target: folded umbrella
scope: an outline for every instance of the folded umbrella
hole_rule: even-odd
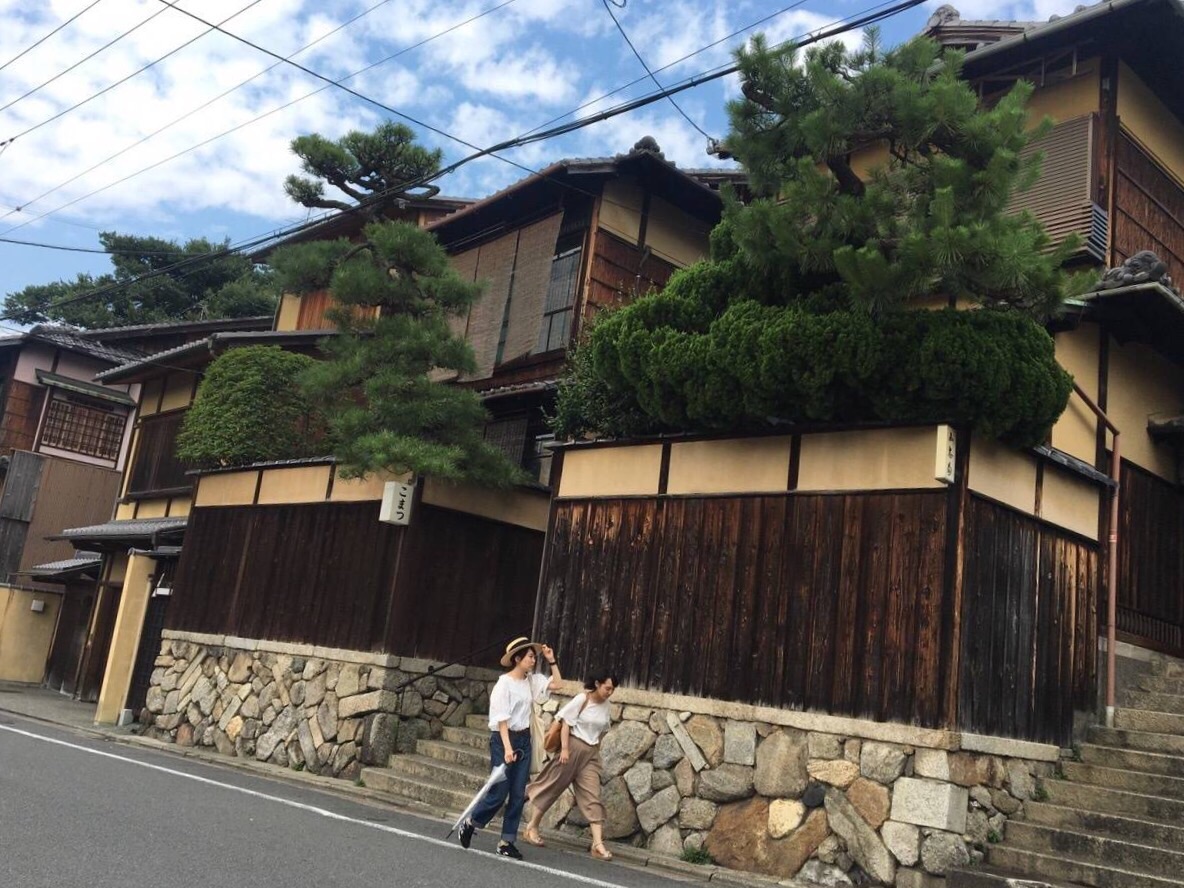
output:
[[[466,808],[460,815],[447,834],[446,838],[450,837],[472,813],[488,794],[492,788],[506,779],[506,764],[499,764],[493,768],[487,780]]]

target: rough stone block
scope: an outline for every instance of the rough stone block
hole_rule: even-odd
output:
[[[681,798],[676,787],[669,787],[640,804],[636,808],[637,817],[643,831],[647,833],[653,833],[678,813],[680,805]]]
[[[653,795],[653,777],[654,769],[652,764],[643,761],[637,763],[623,775],[631,796],[635,802],[640,803],[645,801]]]
[[[684,723],[685,729],[702,753],[704,758],[711,767],[719,766],[723,761],[724,749],[724,738],[723,733],[717,721],[713,718],[703,715],[695,715]]]
[[[683,750],[675,736],[670,732],[658,737],[654,747],[652,761],[655,769],[666,770],[677,764],[683,757]],[[663,724],[669,732],[669,727],[663,720]]]
[[[860,768],[862,776],[888,786],[903,773],[907,757],[903,750],[897,745],[873,741],[869,741],[862,744],[860,760]]]
[[[914,758],[914,776],[945,781],[950,780],[949,754],[945,750],[925,749],[917,749]]]
[[[600,745],[600,753],[603,772],[606,776],[614,777],[622,774],[634,765],[655,744],[656,738],[645,723],[630,721],[618,724],[606,734]]]
[[[891,819],[895,821],[944,830],[960,834],[964,832],[969,796],[965,788],[934,780],[902,777],[894,784]]]
[[[708,765],[704,756],[690,736],[678,716],[672,712],[667,712],[667,722],[672,734],[681,747],[685,758],[695,771],[700,771]]]
[[[727,763],[751,766],[755,764],[756,750],[756,729],[753,723],[730,720],[725,722],[723,734],[724,744],[723,760]]]
[[[837,735],[817,732],[811,732],[808,736],[808,742],[809,758],[814,759],[837,759],[843,757],[843,739]]]
[[[340,699],[338,703],[338,718],[343,719],[362,715],[372,712],[394,712],[397,702],[397,696],[394,692],[377,690],[362,694],[358,694]]]
[[[845,840],[849,851],[853,858],[873,879],[887,885],[892,883],[895,877],[896,863],[893,856],[886,847],[875,830],[861,816],[849,799],[841,792],[834,788],[827,790],[825,806],[831,829]]]
[[[949,869],[964,866],[969,863],[970,858],[966,844],[960,835],[944,832],[935,832],[924,839],[921,848],[921,861],[926,872],[935,875],[945,875]]]
[[[718,805],[708,800],[695,798],[688,798],[681,801],[678,814],[679,818],[679,825],[682,829],[704,830],[710,829],[718,812]]]
[[[756,751],[755,760],[754,786],[759,794],[772,798],[794,798],[800,796],[808,784],[807,766],[808,752],[806,735],[798,731],[787,730],[774,733],[762,740]]]
[[[754,769],[746,766],[725,764],[715,768],[703,771],[699,776],[698,794],[703,798],[718,802],[728,802],[751,797],[754,789]]]
[[[902,866],[911,866],[917,863],[920,858],[920,829],[914,825],[901,823],[894,821],[888,821],[881,827],[881,836],[886,846]],[[898,872],[898,880],[902,873]]]
[[[836,760],[832,761],[812,761],[807,764],[807,771],[809,776],[819,781],[844,789],[852,784],[860,774],[860,767],[857,763],[845,760]]]
[[[878,829],[887,820],[890,808],[890,794],[887,787],[867,777],[860,777],[855,780],[847,791],[847,797],[861,816],[873,829]]]
[[[777,799],[770,802],[768,820],[768,831],[771,838],[778,839],[783,838],[791,833],[801,825],[807,814],[807,809],[800,801],[787,799]]]

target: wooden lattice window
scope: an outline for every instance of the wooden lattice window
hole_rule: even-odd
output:
[[[41,445],[114,461],[118,459],[126,421],[126,414],[115,409],[82,403],[62,397],[55,397],[50,400],[41,437]]]
[[[161,415],[146,417],[140,423],[138,439],[127,492],[130,496],[184,490],[192,485],[185,473],[187,467],[178,460],[175,454],[176,439],[186,411],[179,411]]]

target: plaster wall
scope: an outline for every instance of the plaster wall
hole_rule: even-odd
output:
[[[1176,458],[1171,446],[1154,442],[1146,431],[1149,418],[1179,415],[1184,409],[1184,371],[1149,347],[1136,343],[1121,345],[1112,338],[1110,342],[1106,410],[1121,432],[1122,457],[1172,483],[1177,481]]]
[[[424,503],[539,531],[546,531],[549,515],[550,497],[545,491],[534,492],[522,490],[496,490],[468,485],[449,484],[432,479],[426,479],[422,499]]]
[[[936,478],[937,452],[935,427],[883,429],[812,434],[802,435],[797,489],[803,491],[874,490],[879,489],[930,489],[943,487],[944,483]]]
[[[1093,540],[1099,540],[1099,521],[1102,490],[1097,485],[1046,466],[1043,477],[1041,495],[1041,518]]]
[[[1090,396],[1097,404],[1100,354],[1100,332],[1095,324],[1083,324],[1076,329],[1057,333],[1054,338],[1055,354],[1058,362]],[[1072,393],[1065,410],[1054,425],[1051,435],[1051,444],[1055,448],[1093,465],[1096,460],[1096,441],[1097,419],[1078,394]]]
[[[972,438],[968,475],[968,485],[969,489],[1029,515],[1034,514],[1036,506],[1036,458],[980,437]]]
[[[196,506],[220,506],[252,504],[258,483],[259,471],[245,471],[202,476],[199,480],[196,492]]]
[[[325,501],[332,465],[318,465],[280,469],[272,469],[264,473],[259,489],[258,504],[285,504]]]
[[[558,496],[566,497],[641,495],[654,495],[658,494],[662,452],[662,444],[612,447],[569,451],[565,454]]]
[[[1155,95],[1153,89],[1124,64],[1120,62],[1118,78],[1117,113],[1122,127],[1156,158],[1178,181],[1184,182],[1184,123],[1174,117]]]
[[[141,416],[153,415],[158,412],[159,401],[164,382],[163,378],[156,378],[145,381],[141,387],[139,401],[139,412]]]
[[[599,226],[632,244],[637,244],[639,239],[643,191],[635,182],[621,179],[611,179],[605,182],[599,207]]]
[[[774,437],[674,443],[671,447],[667,493],[674,494],[707,493],[781,492],[787,489],[790,464],[791,437],[786,436]]]
[[[36,684],[42,681],[59,616],[62,597],[60,593],[22,589],[0,584],[0,681]],[[35,601],[41,601],[44,609],[35,613],[32,608]]]
[[[276,317],[274,330],[279,331],[293,331],[298,329],[298,323],[300,307],[300,297],[286,292],[281,298]]]
[[[1028,103],[1028,117],[1030,125],[1035,126],[1047,115],[1056,123],[1098,111],[1100,106],[1099,59],[1093,58],[1081,63],[1078,75],[1064,81],[1036,89]]]
[[[656,196],[651,201],[645,237],[646,245],[652,248],[654,254],[680,267],[686,267],[707,256],[709,251],[709,227],[701,220],[695,218]]]
[[[194,395],[196,378],[195,374],[178,372],[169,374],[164,380],[164,392],[161,404],[161,412],[188,407]]]
[[[129,556],[122,592],[95,716],[95,724],[113,724],[117,722],[128,695],[151,588],[151,579],[155,562],[147,556],[134,554]]]

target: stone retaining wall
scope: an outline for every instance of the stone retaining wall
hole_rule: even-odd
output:
[[[720,865],[833,886],[874,883],[919,888],[954,867],[982,860],[985,845],[1000,838],[1007,818],[1018,813],[1037,790],[1038,780],[1054,775],[1056,747],[805,713],[778,712],[779,724],[748,719],[758,708],[701,700],[698,712],[638,704],[671,701],[667,696],[623,689],[613,707],[613,726],[602,743],[606,836],[677,856],[687,849],[705,849]],[[587,827],[568,792],[547,814],[544,826],[580,833]],[[555,698],[546,705],[547,722],[566,698]]]
[[[487,670],[440,664],[418,659],[300,645],[166,631],[141,718],[150,735],[185,746],[214,746],[219,752],[353,780],[364,765],[385,765],[396,746],[402,751],[412,751],[418,738],[439,737],[445,725],[462,726],[468,714],[487,710],[489,688],[499,673]],[[399,694],[394,688],[415,675],[420,677]]]

